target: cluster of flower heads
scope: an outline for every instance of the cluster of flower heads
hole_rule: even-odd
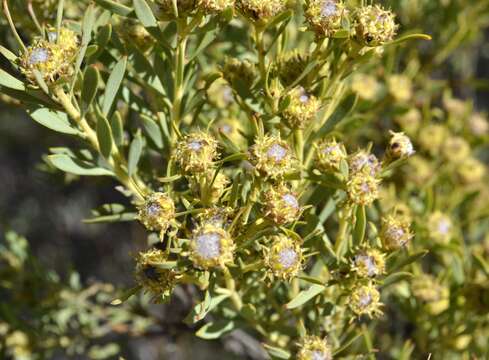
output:
[[[58,32],[56,28],[49,28],[46,32],[46,37],[36,39],[31,46],[29,46],[19,60],[21,69],[25,76],[32,82],[36,82],[36,72],[45,82],[53,82],[63,77],[71,74],[73,63],[77,52],[79,41],[77,34],[73,31],[67,28],[61,27]]]

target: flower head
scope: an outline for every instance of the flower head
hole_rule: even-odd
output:
[[[284,185],[278,185],[280,186],[270,188],[265,194],[265,198],[266,216],[270,218],[274,222],[279,225],[290,223],[298,220],[301,210],[298,200],[297,195],[292,192]]]
[[[449,161],[455,163],[460,163],[465,160],[470,156],[471,151],[470,146],[464,138],[457,136],[449,136],[445,141],[442,147],[442,152],[445,158]]]
[[[303,87],[297,87],[290,92],[290,102],[286,109],[283,112],[283,117],[289,126],[294,129],[299,128],[303,128],[309,124],[315,117],[320,106],[320,103],[315,96],[307,93]]]
[[[368,173],[372,176],[377,176],[381,169],[380,163],[375,155],[367,152],[363,150],[361,150],[353,154],[348,158],[349,170],[351,174],[356,174],[362,172]]]
[[[391,138],[389,143],[388,154],[391,158],[396,159],[408,158],[408,157],[412,156],[415,152],[412,144],[410,138],[401,132],[391,132]]]
[[[144,52],[150,49],[154,42],[153,38],[142,24],[134,20],[127,18],[119,25],[117,29],[120,36],[125,42],[127,44],[132,44],[136,45],[136,47]]]
[[[283,279],[289,279],[296,276],[301,268],[302,260],[302,250],[299,242],[282,234],[271,237],[272,245],[267,251],[266,262],[267,265],[274,275]]]
[[[235,245],[229,233],[221,227],[208,223],[201,226],[194,231],[190,244],[191,248],[191,253],[190,257],[195,266],[199,268],[206,269],[217,267],[223,267],[232,262]]]
[[[436,211],[430,215],[428,219],[427,226],[428,231],[429,235],[435,242],[440,243],[448,243],[452,235],[452,231],[453,225],[451,218],[447,215],[439,211]]]
[[[253,21],[262,21],[266,20],[275,16],[286,9],[287,4],[287,0],[237,0],[237,8],[244,16]]]
[[[167,230],[169,226],[174,219],[175,215],[175,205],[172,199],[167,194],[159,192],[151,194],[139,208],[138,218],[141,222],[148,230],[159,231],[163,233]]]
[[[366,249],[357,254],[353,259],[352,270],[356,272],[360,277],[374,277],[385,273],[385,255],[378,250],[374,249]]]
[[[443,125],[437,124],[430,124],[420,129],[419,135],[417,139],[421,148],[426,151],[433,155],[438,153],[441,147],[444,142],[447,135],[447,129]]]
[[[293,50],[295,51],[288,52],[282,55],[274,62],[272,70],[274,74],[280,78],[281,83],[285,86],[290,86],[303,72],[310,60],[310,56],[308,53],[304,53],[297,50]]]
[[[347,159],[347,154],[343,144],[337,143],[335,139],[331,140],[326,140],[319,143],[316,148],[317,166],[323,171],[337,171],[340,167],[341,161]]]
[[[218,13],[223,11],[228,8],[230,8],[234,6],[234,0],[198,0],[198,6],[206,13]]]
[[[357,40],[368,46],[378,46],[386,43],[392,40],[396,34],[398,27],[395,22],[395,15],[390,11],[384,10],[380,5],[369,5],[367,6],[359,7],[354,14]]]
[[[185,136],[182,140],[177,143],[174,155],[176,162],[185,173],[197,173],[204,172],[211,168],[217,156],[217,152],[218,142],[211,136],[204,132],[196,132]]]
[[[382,304],[380,302],[380,292],[371,284],[366,285],[362,285],[354,288],[351,294],[348,302],[351,309],[357,316],[366,315],[370,317],[376,316],[382,314],[380,308]]]
[[[61,26],[59,33],[59,38],[56,28],[49,28],[47,31],[47,35],[49,43],[55,44],[61,49],[64,58],[69,62],[75,56],[78,50],[80,42],[78,37],[76,33],[72,30]]]
[[[331,347],[326,340],[321,338],[317,336],[308,336],[303,339],[300,345],[300,349],[297,355],[297,360],[333,360]]]
[[[244,86],[250,88],[254,82],[256,78],[256,70],[255,65],[251,62],[247,60],[241,60],[234,58],[226,58],[224,65],[222,68],[222,75],[225,80],[234,88],[239,88]]]
[[[412,97],[413,93],[412,92],[412,82],[410,78],[404,75],[400,74],[395,74],[388,77],[387,81],[389,92],[396,101],[405,103],[409,101]]]
[[[350,202],[354,204],[363,205],[367,206],[372,204],[379,196],[379,189],[380,181],[371,175],[367,172],[358,172],[353,174],[347,183],[347,192]]]
[[[230,218],[233,213],[233,209],[229,207],[212,207],[205,210],[197,215],[197,218],[202,226],[209,224],[216,227],[225,228],[230,224]]]
[[[60,48],[54,44],[44,40],[39,40],[33,45],[27,48],[26,52],[23,55],[20,60],[21,69],[24,74],[31,82],[35,82],[35,71],[39,72],[45,81],[52,82],[56,80],[62,74],[64,69],[63,60]]]
[[[478,158],[470,157],[457,166],[457,173],[464,184],[469,184],[478,183],[483,179],[486,174],[487,170],[485,164],[478,160]]]
[[[266,136],[258,140],[249,150],[249,160],[258,172],[263,175],[268,177],[275,178],[281,177],[293,170],[293,158],[291,150],[287,142],[281,140],[279,136],[264,135]]]
[[[411,291],[416,298],[424,303],[427,311],[430,315],[436,315],[446,310],[449,306],[449,289],[438,282],[433,276],[427,274],[423,274],[413,278],[411,285]]]
[[[176,5],[179,17],[185,17],[192,13],[196,9],[196,5],[198,0],[176,0]],[[156,0],[156,4],[157,4],[160,16],[166,19],[175,17],[175,10],[173,6],[173,0]]]
[[[336,32],[342,28],[342,20],[348,13],[342,0],[311,0],[305,4],[305,18],[310,29],[319,37],[330,37],[334,36]]]
[[[382,225],[380,235],[381,240],[384,247],[389,250],[397,250],[401,248],[407,244],[411,239],[414,235],[410,232],[410,223],[403,217],[397,217],[390,215],[382,219]]]
[[[147,291],[155,295],[169,295],[173,289],[178,278],[178,274],[172,269],[167,269],[158,266],[167,261],[167,255],[164,251],[157,249],[152,249],[145,252],[140,252],[136,259],[137,260],[136,271],[136,278],[138,283]]]

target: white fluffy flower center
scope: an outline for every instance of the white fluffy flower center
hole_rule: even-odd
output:
[[[204,233],[196,237],[196,251],[201,258],[206,259],[214,259],[220,256],[221,245],[220,242],[222,237],[217,233]]]
[[[321,17],[326,18],[328,18],[336,15],[338,10],[338,7],[335,1],[331,0],[327,0],[325,1],[324,1],[321,7]]]
[[[287,155],[287,149],[278,144],[274,144],[268,148],[267,155],[268,157],[273,159],[277,162],[278,162],[284,159]]]
[[[295,209],[297,209],[299,206],[298,202],[295,196],[291,194],[286,194],[282,196],[282,199],[286,204]]]
[[[34,50],[33,50],[29,57],[28,62],[29,65],[34,65],[48,61],[49,57],[49,52],[47,49],[43,48],[39,48]]]
[[[297,261],[298,256],[294,249],[290,248],[286,248],[286,249],[281,250],[278,255],[279,261],[283,268],[287,269],[295,265]]]

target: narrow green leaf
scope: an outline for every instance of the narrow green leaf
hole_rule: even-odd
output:
[[[8,60],[14,64],[17,60],[17,56],[12,52],[6,48],[0,45],[0,54],[1,54]]]
[[[336,126],[349,115],[354,108],[357,102],[357,94],[351,94],[344,99],[337,107],[333,113],[321,128],[317,132],[315,136],[317,138],[323,137],[335,129]]]
[[[130,145],[128,160],[128,172],[129,176],[131,176],[136,172],[137,168],[142,152],[143,144],[143,140],[140,133],[137,133]]]
[[[81,95],[81,110],[83,116],[87,112],[94,99],[96,95],[100,77],[99,73],[96,67],[92,66],[88,66],[85,71],[82,90]]]
[[[286,11],[281,13],[272,18],[266,25],[265,28],[265,30],[270,28],[278,24],[283,21],[287,21],[291,18],[293,14],[292,10],[288,10]]]
[[[112,25],[109,23],[99,28],[99,29],[96,36],[96,43],[98,48],[96,52],[94,54],[90,55],[89,59],[87,61],[88,64],[91,64],[95,62],[105,49],[111,37],[112,33]]]
[[[49,89],[41,73],[36,69],[34,69],[33,72],[35,78],[37,83],[41,89],[45,94],[49,95]]]
[[[190,324],[195,323],[205,318],[206,315],[215,308],[222,302],[231,296],[228,294],[219,295],[215,297],[211,297],[207,291],[204,301],[194,306],[192,310],[187,316],[184,321],[185,323]]]
[[[8,88],[21,91],[26,91],[24,83],[20,80],[11,75],[5,71],[1,69],[0,70],[0,85]]]
[[[418,34],[408,34],[388,43],[384,44],[384,46],[388,46],[393,45],[400,44],[407,41],[412,40],[426,40],[428,41],[432,40],[432,37],[426,34],[422,34],[416,33]]]
[[[142,289],[143,288],[139,285],[124,291],[120,297],[115,299],[110,304],[116,306],[121,304],[126,301],[132,296]]]
[[[291,358],[291,353],[283,349],[266,344],[263,344],[263,346],[270,356],[274,358],[281,359],[286,359],[286,360]]]
[[[161,131],[156,121],[155,121],[149,117],[143,114],[140,114],[140,116],[144,131],[148,138],[150,138],[154,144],[155,144],[158,149],[162,149],[163,147],[163,136]]]
[[[95,15],[95,11],[94,6],[90,5],[86,10],[83,18],[82,25],[82,37],[81,46],[77,56],[75,64],[73,80],[71,84],[71,93],[74,87],[78,72],[84,59],[88,45],[90,42],[94,25],[96,20]]]
[[[127,6],[120,4],[115,1],[109,0],[94,0],[98,5],[110,11],[115,14],[126,17],[130,15],[133,11],[133,9]]]
[[[286,308],[289,309],[294,309],[303,305],[321,293],[325,290],[325,286],[315,284],[310,287],[306,290],[301,291],[297,296],[288,303],[286,304]]]
[[[109,158],[111,154],[113,145],[113,140],[111,128],[109,123],[105,116],[99,116],[97,119],[97,124],[96,129],[97,137],[101,154],[106,158]]]
[[[203,326],[196,332],[196,336],[197,336],[203,339],[210,340],[219,338],[223,335],[231,331],[235,328],[235,323],[232,321],[222,320],[224,321],[219,321],[215,323],[211,322]]]
[[[57,168],[65,172],[77,175],[96,176],[112,176],[114,175],[109,169],[101,168],[94,164],[84,161],[77,159],[72,158],[65,154],[56,154],[48,156],[50,163]]]
[[[37,107],[31,107],[27,109],[27,113],[31,116],[33,120],[46,127],[52,130],[65,134],[76,135],[81,133],[70,124],[68,117],[65,113],[59,111],[55,111],[47,108]]]
[[[364,239],[366,230],[366,226],[367,222],[366,215],[365,206],[359,205],[358,207],[357,205],[356,216],[356,220],[353,235],[353,242],[355,246],[361,245]]]
[[[123,129],[123,124],[121,116],[119,112],[115,111],[112,116],[110,120],[110,124],[112,132],[113,139],[116,146],[121,146],[123,143],[124,138]]]
[[[143,26],[147,28],[150,27],[157,27],[157,21],[150,7],[146,1],[144,0],[133,0],[133,4],[136,15],[141,22]]]
[[[105,116],[107,116],[110,110],[121,85],[126,70],[127,62],[127,57],[123,57],[123,58],[119,60],[112,71],[107,83],[104,97],[102,107],[102,111]]]
[[[56,21],[56,29],[58,36],[57,38],[59,39],[60,30],[62,22],[63,17],[64,5],[64,0],[59,0],[58,3]]]
[[[396,273],[392,273],[385,278],[382,283],[382,288],[385,288],[389,286],[399,282],[400,281],[409,279],[413,277],[413,274],[408,272],[394,272]]]
[[[97,216],[83,220],[83,223],[90,224],[103,223],[124,222],[134,221],[137,217],[137,213],[133,212],[127,212],[129,213],[124,213],[108,215]]]
[[[389,269],[389,273],[393,273],[402,268],[408,265],[417,261],[426,255],[429,251],[427,250],[422,250],[408,256],[407,257],[403,255],[402,259],[399,263],[395,264],[393,268]]]

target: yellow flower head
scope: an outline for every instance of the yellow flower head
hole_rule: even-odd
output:
[[[280,186],[270,188],[265,194],[265,198],[266,216],[279,225],[295,222],[300,217],[301,209],[297,197],[297,195],[290,191],[286,185],[278,185]]]
[[[395,15],[390,11],[384,10],[380,5],[369,5],[367,6],[360,7],[354,12],[356,33],[357,40],[368,46],[378,46],[386,43],[392,40],[396,34],[398,27],[395,22]]]
[[[278,76],[280,80],[284,86],[288,86],[292,84],[302,73],[306,67],[310,60],[310,56],[308,53],[304,53],[297,50],[293,50],[282,55],[280,55],[274,64],[272,70],[274,75]]]
[[[381,92],[382,88],[381,84],[377,81],[376,77],[368,74],[356,73],[352,77],[351,87],[352,91],[356,93],[360,99],[371,101],[375,100]]]
[[[447,135],[447,129],[443,125],[437,124],[429,124],[420,130],[419,135],[417,139],[421,148],[426,151],[433,155],[435,155],[439,152],[441,147],[444,142]]]
[[[451,218],[447,215],[439,211],[436,211],[429,216],[427,224],[427,228],[431,239],[438,243],[448,243],[452,235],[452,231],[453,225]]]
[[[22,56],[20,60],[21,69],[24,74],[31,82],[35,83],[35,77],[34,73],[36,69],[46,82],[53,82],[64,73],[64,64],[61,49],[57,45],[44,40],[39,40],[28,48]]]
[[[221,72],[223,77],[232,87],[236,88],[240,86],[245,85],[249,88],[253,84],[256,78],[256,70],[255,65],[251,62],[247,60],[241,60],[234,58],[226,58],[224,65]]]
[[[380,181],[371,175],[367,172],[358,172],[353,174],[347,183],[347,192],[350,202],[354,204],[367,206],[372,204],[379,196],[379,189]]]
[[[348,303],[351,309],[355,315],[359,316],[366,315],[370,317],[381,315],[383,313],[380,309],[383,303],[380,303],[380,292],[371,284],[366,285],[361,285],[354,288],[350,296]]]
[[[234,6],[234,0],[199,0],[199,4],[198,6],[206,13],[218,13],[223,11],[226,9]]]
[[[400,74],[395,74],[388,77],[387,82],[390,95],[398,102],[408,102],[412,97],[412,82],[410,78],[404,75]]]
[[[488,133],[489,131],[489,123],[486,115],[485,115],[481,113],[473,113],[469,118],[468,122],[469,128],[473,135],[478,136],[482,136]]]
[[[140,252],[136,259],[137,260],[136,271],[136,281],[142,286],[144,290],[156,296],[159,295],[169,296],[172,291],[178,279],[178,274],[172,269],[161,268],[163,267],[159,266],[167,261],[167,255],[164,251],[157,249],[152,249],[145,252]]]
[[[290,92],[290,103],[283,112],[283,116],[289,127],[295,129],[299,128],[301,129],[308,125],[315,118],[320,106],[319,100],[313,95],[307,93],[303,87],[297,87]]]
[[[449,307],[449,289],[438,282],[433,276],[427,274],[423,274],[413,278],[411,285],[411,291],[416,298],[425,304],[424,306],[427,312],[431,315],[437,315],[445,310]]]
[[[399,159],[406,158],[412,156],[415,152],[412,144],[410,138],[401,132],[396,132],[390,131],[391,137],[389,144],[389,147],[387,153],[391,158],[395,159]]]
[[[471,150],[470,146],[464,138],[456,136],[449,136],[445,141],[442,148],[442,152],[445,158],[449,161],[455,163],[460,163],[466,160],[470,155]]]
[[[297,355],[297,360],[331,360],[333,359],[331,347],[326,340],[321,338],[317,336],[306,336],[303,340],[300,345],[300,349]]]
[[[294,160],[291,150],[287,142],[281,140],[279,136],[266,135],[262,138],[257,140],[255,144],[249,149],[249,160],[258,172],[266,177],[275,178],[281,177],[289,173],[293,170]]]
[[[208,223],[197,228],[194,232],[190,243],[191,251],[190,257],[195,266],[199,268],[206,269],[217,267],[224,267],[228,264],[233,262],[233,254],[235,247],[234,243],[229,233],[221,227]]]
[[[342,0],[311,0],[305,3],[305,17],[308,25],[311,31],[315,32],[318,37],[333,37],[337,31],[341,29],[342,25],[342,19],[347,16],[348,12]]]
[[[424,158],[420,156],[413,156],[409,161],[407,165],[405,173],[408,180],[414,182],[416,185],[421,186],[425,185],[432,177],[434,173],[430,162]]]
[[[230,219],[233,213],[233,209],[229,207],[215,207],[206,209],[202,212],[197,215],[197,218],[202,226],[209,224],[216,227],[222,228],[226,228],[230,223]]]
[[[395,118],[396,123],[408,134],[412,135],[416,133],[419,128],[422,119],[422,115],[420,111],[416,108],[410,108],[407,112],[397,116]]]
[[[272,245],[267,251],[266,258],[266,263],[271,272],[276,276],[283,279],[290,279],[296,276],[301,268],[302,264],[302,250],[299,242],[282,234],[271,237]]]
[[[323,171],[335,171],[339,170],[341,161],[347,159],[347,154],[343,144],[337,143],[335,139],[331,140],[326,140],[321,142],[316,146],[316,150],[317,164],[318,168]]]
[[[369,153],[364,150],[361,150],[353,154],[348,158],[349,170],[351,174],[355,174],[363,172],[364,173],[368,173],[372,176],[377,176],[381,169],[380,163],[375,155]]]
[[[385,255],[378,250],[374,249],[367,249],[360,252],[354,257],[352,265],[352,270],[357,273],[361,277],[365,277],[365,278],[378,276],[385,273]]]
[[[217,152],[218,142],[211,136],[204,132],[196,132],[185,136],[182,140],[177,143],[174,155],[173,155],[176,162],[183,171],[185,173],[196,173],[205,172],[213,166],[213,162],[217,157]]]
[[[381,240],[383,245],[386,249],[391,251],[400,249],[408,243],[414,235],[410,232],[410,223],[403,217],[397,217],[390,215],[382,219],[382,225],[380,235]]]
[[[77,53],[80,43],[79,39],[76,33],[70,29],[62,27],[60,28],[59,39],[57,34],[56,28],[49,28],[47,31],[47,35],[49,42],[53,44],[57,44],[61,50],[66,61],[71,62],[73,58]]]
[[[237,0],[237,7],[240,12],[247,18],[253,21],[260,21],[266,20],[278,14],[286,9],[287,4],[288,0]]]
[[[486,166],[482,162],[477,159],[473,157],[469,157],[464,161],[457,166],[457,173],[462,181],[463,183],[470,184],[477,183],[483,180],[486,174]]]
[[[157,231],[164,233],[168,228],[174,219],[175,217],[175,205],[172,199],[167,194],[159,192],[151,194],[139,208],[138,219],[148,230]]]

